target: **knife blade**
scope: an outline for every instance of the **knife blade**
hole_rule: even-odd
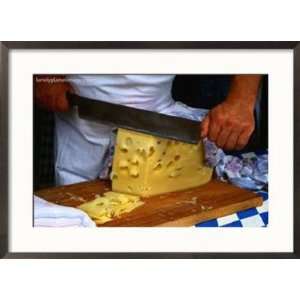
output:
[[[193,144],[197,144],[200,139],[200,122],[178,117],[171,116],[154,112],[111,103],[99,100],[92,99],[68,92],[67,93],[67,98],[71,106],[77,106],[78,108],[79,117],[84,119],[106,123],[118,127],[132,130],[156,136],[180,141]]]

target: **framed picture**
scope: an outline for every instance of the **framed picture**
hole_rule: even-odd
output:
[[[299,190],[297,183],[299,142],[297,138],[299,117],[296,113],[299,107],[300,42],[2,42],[0,46],[1,55],[0,164],[0,220],[1,232],[0,252],[2,258],[299,258],[300,219]]]

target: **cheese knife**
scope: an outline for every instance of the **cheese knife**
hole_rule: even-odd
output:
[[[180,141],[193,144],[197,144],[200,139],[200,122],[178,117],[170,116],[154,112],[112,103],[83,97],[73,93],[67,92],[67,98],[71,106],[77,106],[78,108],[79,117],[87,120],[106,123],[115,126],[115,127],[128,129],[156,136]]]

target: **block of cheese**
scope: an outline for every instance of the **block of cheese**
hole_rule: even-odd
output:
[[[143,204],[141,200],[140,202],[140,197],[136,196],[118,193],[112,192],[107,192],[102,196],[98,196],[93,200],[80,205],[78,208],[84,211],[98,224],[102,224],[107,222],[119,216],[124,213],[129,212]]]
[[[143,133],[122,129],[118,129],[111,176],[112,182],[112,190],[117,192],[126,193],[147,197],[159,194],[187,189],[205,184],[212,178],[212,169],[204,165],[204,151],[202,142],[196,145],[156,137]]]

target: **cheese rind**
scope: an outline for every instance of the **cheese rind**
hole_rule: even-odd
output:
[[[196,145],[155,137],[150,135],[124,129],[119,129],[117,136],[112,174],[115,174],[112,178],[112,187],[113,191],[147,197],[164,193],[177,191],[199,186],[208,182],[212,176],[212,169],[204,165],[204,151],[202,142]],[[126,151],[123,150],[126,146]]]

